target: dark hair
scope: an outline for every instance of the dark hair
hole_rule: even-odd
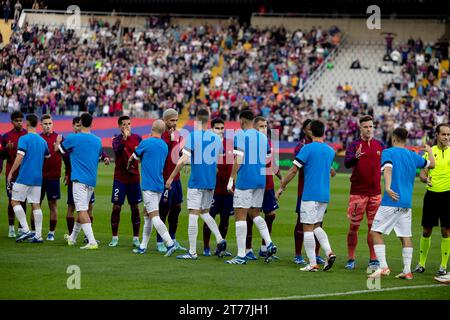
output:
[[[304,131],[305,131],[306,127],[313,121],[309,118],[305,120],[302,125],[302,129],[300,133],[299,139],[301,140],[305,139],[306,135]]]
[[[41,118],[41,122],[42,122],[47,119],[52,119],[51,115],[47,114],[43,115]]]
[[[23,113],[19,111],[15,111],[11,114],[10,118],[12,122],[13,121],[19,118],[22,118],[23,120],[24,116]]]
[[[201,109],[199,109],[196,114],[196,119],[204,123],[208,121],[209,121],[209,111],[207,109],[203,108]]]
[[[80,118],[81,119],[81,123],[83,127],[88,128],[91,126],[93,120],[92,116],[88,113],[83,113]]]
[[[402,142],[406,142],[408,135],[408,130],[402,127],[398,127],[393,131],[393,135],[397,138]]]
[[[123,123],[121,122],[125,120],[130,120],[130,117],[126,115],[122,115],[124,116],[120,116],[118,119],[118,124],[119,126]]]
[[[38,117],[34,114],[28,114],[26,117],[26,121],[28,122],[31,127],[35,128],[37,125],[38,121]]]
[[[215,118],[211,121],[211,125],[212,129],[216,124],[223,124],[224,126],[224,122],[223,119],[219,118]]]
[[[77,116],[73,118],[72,121],[72,125],[74,125],[79,122],[80,122],[81,118],[78,116]]]
[[[450,124],[446,123],[443,123],[439,124],[436,128],[436,134],[439,134],[440,132],[441,127],[446,127],[450,129]]]
[[[313,136],[318,138],[323,136],[324,135],[325,127],[324,123],[318,120],[314,120],[312,121],[310,126]]]
[[[253,121],[254,119],[254,115],[252,111],[248,109],[245,109],[241,111],[239,115],[239,118],[241,118],[245,119],[249,121]]]
[[[359,119],[359,123],[360,125],[364,122],[373,121],[373,118],[369,115],[363,115],[365,116],[361,116]]]
[[[261,121],[263,121],[267,122],[267,119],[261,116],[256,116],[258,117],[255,117],[253,121],[254,123],[255,124]]]

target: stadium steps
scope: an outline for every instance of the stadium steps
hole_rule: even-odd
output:
[[[0,22],[0,31],[3,37],[3,43],[4,45],[9,44],[9,41],[12,34],[11,25],[13,20],[10,19],[7,25],[3,19]]]
[[[384,64],[382,59],[385,52],[385,45],[381,42],[366,41],[360,42],[354,42],[350,39],[343,44],[339,53],[334,60],[334,68],[330,70],[326,69],[316,81],[313,86],[306,88],[304,92],[305,97],[311,97],[316,99],[322,96],[323,105],[327,108],[334,105],[338,98],[336,91],[338,85],[344,86],[346,82],[353,87],[353,91],[360,93],[365,89],[368,94],[369,105],[377,106],[377,94],[385,84],[393,80],[395,76],[400,75],[400,66],[393,67],[394,74],[383,74],[378,72],[378,67]],[[351,63],[358,58],[363,69],[352,70],[350,67]]]

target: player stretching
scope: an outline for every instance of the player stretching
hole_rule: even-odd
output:
[[[276,216],[275,210],[279,208],[277,201],[275,197],[273,176],[274,170],[274,159],[270,158],[267,163],[266,176],[266,183],[262,206],[262,211],[264,212],[266,224],[270,235],[272,231],[272,226]],[[254,254],[252,248],[252,238],[253,220],[247,215],[247,227],[246,250],[246,258],[249,260],[257,260],[257,258]],[[267,136],[268,132],[267,133],[268,128],[267,121],[264,117],[259,116],[254,118],[254,128],[260,132]],[[259,254],[260,257],[266,257],[267,249],[263,239]],[[277,168],[276,176],[281,180],[282,178],[279,168]],[[269,139],[269,147],[272,148],[271,143]],[[278,258],[273,255],[274,260]],[[273,151],[271,148],[271,153],[273,156]]]
[[[189,223],[188,227],[189,247],[189,251],[185,254],[177,256],[178,259],[197,259],[196,247],[196,243],[198,232],[198,221],[199,215],[215,236],[217,243],[217,251],[219,257],[223,255],[226,249],[226,241],[222,237],[214,218],[209,213],[213,198],[213,194],[216,184],[217,162],[222,149],[222,142],[220,137],[216,134],[208,130],[209,112],[205,109],[201,109],[197,112],[196,119],[196,128],[188,135],[183,151],[183,155],[179,160],[174,170],[166,182],[166,188],[170,188],[173,180],[178,174],[183,166],[190,161],[191,165],[191,172],[188,184],[187,197],[187,207],[189,211]]]
[[[168,225],[169,233],[177,246],[177,250],[186,251],[186,249],[180,245],[176,239],[176,234],[179,215],[181,211],[181,205],[183,201],[183,194],[181,182],[179,173],[174,178],[170,189],[165,189],[161,198],[159,209],[161,220],[165,223],[167,217],[168,220]],[[182,138],[176,128],[178,117],[178,112],[171,108],[164,110],[162,118],[166,125],[165,130],[162,136],[163,141],[167,144],[169,152],[165,164],[163,173],[164,179],[166,182],[174,169],[180,157],[180,145]],[[162,253],[166,252],[167,249],[157,233],[157,250]]]
[[[41,136],[47,143],[48,149],[50,153],[50,158],[44,161],[43,172],[43,178],[40,198],[42,202],[46,194],[50,213],[50,220],[49,231],[46,240],[50,241],[54,241],[55,230],[57,222],[57,200],[59,200],[61,196],[60,189],[60,181],[62,161],[61,154],[55,150],[55,144],[62,142],[62,137],[53,131],[53,122],[50,115],[47,114],[41,117],[41,125],[43,129]]]
[[[431,244],[431,236],[433,227],[438,226],[440,221],[442,239],[441,244],[441,264],[436,276],[442,276],[447,274],[447,265],[450,252],[450,214],[444,210],[445,206],[442,205],[450,200],[450,150],[449,146],[450,136],[450,124],[439,124],[436,129],[437,145],[433,146],[432,149],[435,159],[435,168],[430,170],[426,169],[421,170],[420,175],[421,181],[427,184],[427,190],[423,202],[423,212],[422,221],[423,233],[420,242],[420,254],[419,263],[413,272],[421,273],[425,272],[425,266],[429,249]],[[427,153],[423,156],[427,159]]]
[[[234,148],[235,158],[230,179],[227,186],[228,192],[233,192],[233,185],[236,177],[236,183],[234,193],[233,204],[235,212],[236,226],[236,236],[238,252],[235,258],[226,261],[227,264],[247,264],[246,254],[247,214],[253,220],[267,246],[267,254],[265,258],[265,262],[270,262],[277,249],[273,243],[265,220],[260,215],[260,211],[262,206],[266,181],[266,158],[271,156],[271,151],[266,136],[253,127],[254,115],[252,111],[248,110],[244,110],[239,114],[239,119],[242,130],[239,130],[234,137]]]
[[[35,243],[42,243],[43,241],[41,234],[43,216],[40,204],[40,199],[42,180],[42,170],[44,162],[44,157],[50,157],[49,151],[45,140],[37,134],[36,130],[38,119],[36,115],[29,113],[26,117],[28,132],[29,133],[19,138],[16,158],[10,171],[7,178],[7,182],[11,183],[15,171],[20,167],[18,176],[12,188],[11,204],[16,216],[22,227],[23,234],[16,239],[16,242],[22,242],[23,240],[31,238],[29,241]],[[31,205],[35,223],[35,234],[29,230],[28,224],[26,218],[21,202],[25,202],[26,199]]]
[[[97,172],[99,159],[102,157],[102,147],[100,138],[94,135],[90,132],[93,119],[89,113],[83,113],[80,118],[81,120],[81,132],[70,134],[62,143],[57,145],[62,154],[70,153],[71,173],[70,179],[73,185],[73,197],[75,206],[78,216],[72,232],[69,236],[65,234],[65,238],[70,246],[75,245],[78,234],[82,229],[88,240],[89,243],[79,249],[98,249],[98,245],[95,239],[90,218],[88,214],[89,204],[96,185]]]
[[[115,168],[111,202],[113,203],[111,218],[112,240],[108,246],[115,247],[119,244],[118,232],[121,208],[124,203],[126,197],[127,197],[131,212],[131,219],[133,230],[133,246],[139,247],[140,216],[139,211],[139,203],[142,202],[142,195],[140,185],[140,176],[138,166],[131,165],[130,170],[127,170],[128,161],[137,146],[138,146],[142,139],[140,136],[131,132],[131,119],[127,116],[121,116],[118,120],[118,124],[121,131],[120,135],[114,137],[112,144],[115,155]]]
[[[434,168],[435,164],[435,160],[431,148],[427,145],[424,147],[428,154],[429,160],[425,160],[417,154],[405,148],[408,132],[405,128],[397,128],[393,131],[392,138],[393,147],[386,149],[382,152],[382,167],[385,183],[385,192],[382,199],[381,204],[375,216],[371,231],[371,235],[373,239],[375,253],[380,263],[379,268],[367,277],[372,278],[376,278],[389,275],[390,271],[386,260],[385,247],[383,240],[382,234],[389,235],[393,228],[397,236],[401,240],[403,249],[402,254],[404,267],[402,272],[395,277],[398,278],[412,280],[413,276],[411,272],[411,262],[413,253],[411,228],[412,212],[412,195],[417,168]]]
[[[233,157],[233,140],[224,138],[224,121],[219,118],[211,120],[211,127],[214,132],[221,137],[223,144],[223,154],[217,166],[216,186],[214,192],[213,201],[211,207],[210,214],[214,219],[218,212],[220,215],[220,222],[218,227],[222,237],[225,239],[226,237],[229,225],[229,217],[234,214],[233,205],[233,195],[227,192],[227,184],[231,174]],[[211,231],[205,222],[203,225],[203,237],[204,247],[203,256],[211,256],[210,247],[209,243]],[[231,256],[231,252],[225,252],[223,256]],[[218,255],[218,251],[216,249],[214,255]]]
[[[12,130],[8,132],[3,135],[1,140],[2,150],[1,161],[6,158],[6,163],[5,178],[7,178],[14,162],[17,154],[17,147],[19,138],[27,134],[27,130],[23,128],[23,114],[19,111],[15,111],[10,115],[11,122],[13,126]],[[12,177],[10,185],[6,184],[7,187],[6,190],[9,201],[8,202],[8,217],[9,225],[8,238],[15,238],[16,236],[14,225],[15,215],[11,201],[11,195],[12,187],[14,183],[17,178],[19,171],[16,171]],[[21,204],[25,213],[26,210],[26,204],[25,202]],[[22,231],[19,225],[19,234],[20,236]]]
[[[325,127],[321,121],[313,120],[310,125],[313,138],[312,143],[305,145],[297,155],[294,164],[285,176],[277,193],[277,199],[291,180],[295,177],[300,168],[304,168],[304,187],[300,209],[300,218],[303,225],[305,250],[309,260],[309,264],[299,270],[315,272],[320,268],[317,264],[315,248],[316,246],[314,237],[315,235],[327,257],[327,260],[322,271],[328,271],[333,265],[336,257],[332,250],[326,233],[320,225],[323,219],[330,197],[330,169],[332,177],[337,173],[331,168],[335,155],[335,151],[323,142],[323,138]]]
[[[381,202],[381,188],[380,184],[381,176],[381,171],[379,170],[381,163],[381,154],[384,148],[381,142],[373,138],[373,120],[371,116],[362,116],[359,120],[360,138],[352,142],[347,148],[344,163],[347,168],[352,168],[350,196],[347,214],[350,221],[350,227],[347,237],[348,257],[348,261],[345,268],[351,270],[355,269],[355,252],[358,240],[358,231],[365,212],[367,214],[368,230],[367,241],[370,253],[370,258],[368,267],[373,270],[377,269],[379,265],[373,247],[372,239],[370,232],[375,215]]]
[[[168,155],[168,147],[161,138],[165,128],[165,123],[161,120],[156,120],[152,126],[151,137],[140,142],[138,146],[134,151],[128,161],[128,170],[136,160],[141,160],[142,184],[145,210],[144,219],[143,239],[139,247],[133,250],[133,253],[144,254],[146,251],[153,225],[168,247],[165,256],[171,256],[176,249],[176,246],[169,233],[164,223],[159,216],[159,204],[162,193],[164,189],[163,170],[164,164]],[[135,163],[134,166],[137,168],[139,164]]]

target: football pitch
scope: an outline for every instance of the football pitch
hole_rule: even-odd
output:
[[[343,269],[347,259],[346,238],[349,223],[346,214],[350,183],[348,174],[338,174],[331,182],[331,200],[324,221],[324,226],[338,260],[329,272],[304,273],[293,263],[294,249],[293,231],[296,219],[295,209],[296,201],[297,177],[293,180],[283,195],[274,225],[272,237],[278,248],[277,256],[281,259],[267,264],[261,259],[242,265],[226,265],[222,258],[202,256],[202,222],[199,223],[199,234],[197,243],[198,261],[177,260],[175,256],[165,257],[156,251],[155,229],[146,255],[133,255],[131,246],[132,234],[129,206],[124,204],[119,230],[120,246],[113,248],[107,247],[111,237],[110,219],[113,164],[107,167],[100,163],[94,211],[95,218],[93,227],[96,238],[101,242],[99,250],[85,251],[79,249],[83,235],[79,235],[77,247],[68,247],[62,237],[67,231],[65,216],[66,212],[66,187],[62,185],[55,241],[41,244],[18,243],[7,237],[7,209],[4,177],[0,183],[0,299],[201,299],[388,299],[450,299],[450,286],[439,285],[432,280],[440,262],[440,230],[435,228],[429,254],[426,273],[417,275],[412,281],[396,279],[395,275],[402,271],[401,245],[394,233],[385,238],[387,246],[387,258],[392,274],[378,283],[368,283],[366,271],[368,259],[368,252],[366,240],[367,224],[364,219],[359,235],[356,270],[350,271]],[[421,229],[420,223],[424,185],[417,181],[413,198],[413,233],[414,253],[412,268],[417,264]],[[187,211],[184,203],[176,239],[187,248]],[[68,290],[67,282],[71,274],[66,271],[72,264],[79,267],[81,289]],[[228,235],[228,250],[236,254],[234,219],[231,217]],[[46,202],[44,207],[43,238],[47,235],[49,215]],[[253,248],[257,253],[261,240],[258,231],[254,228]],[[185,191],[187,175],[183,172],[183,186]],[[212,235],[211,244],[216,244]],[[376,286],[378,291],[370,290]]]

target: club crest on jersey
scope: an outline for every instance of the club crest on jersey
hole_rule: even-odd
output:
[[[380,151],[378,150],[377,152],[377,156],[380,156]]]

